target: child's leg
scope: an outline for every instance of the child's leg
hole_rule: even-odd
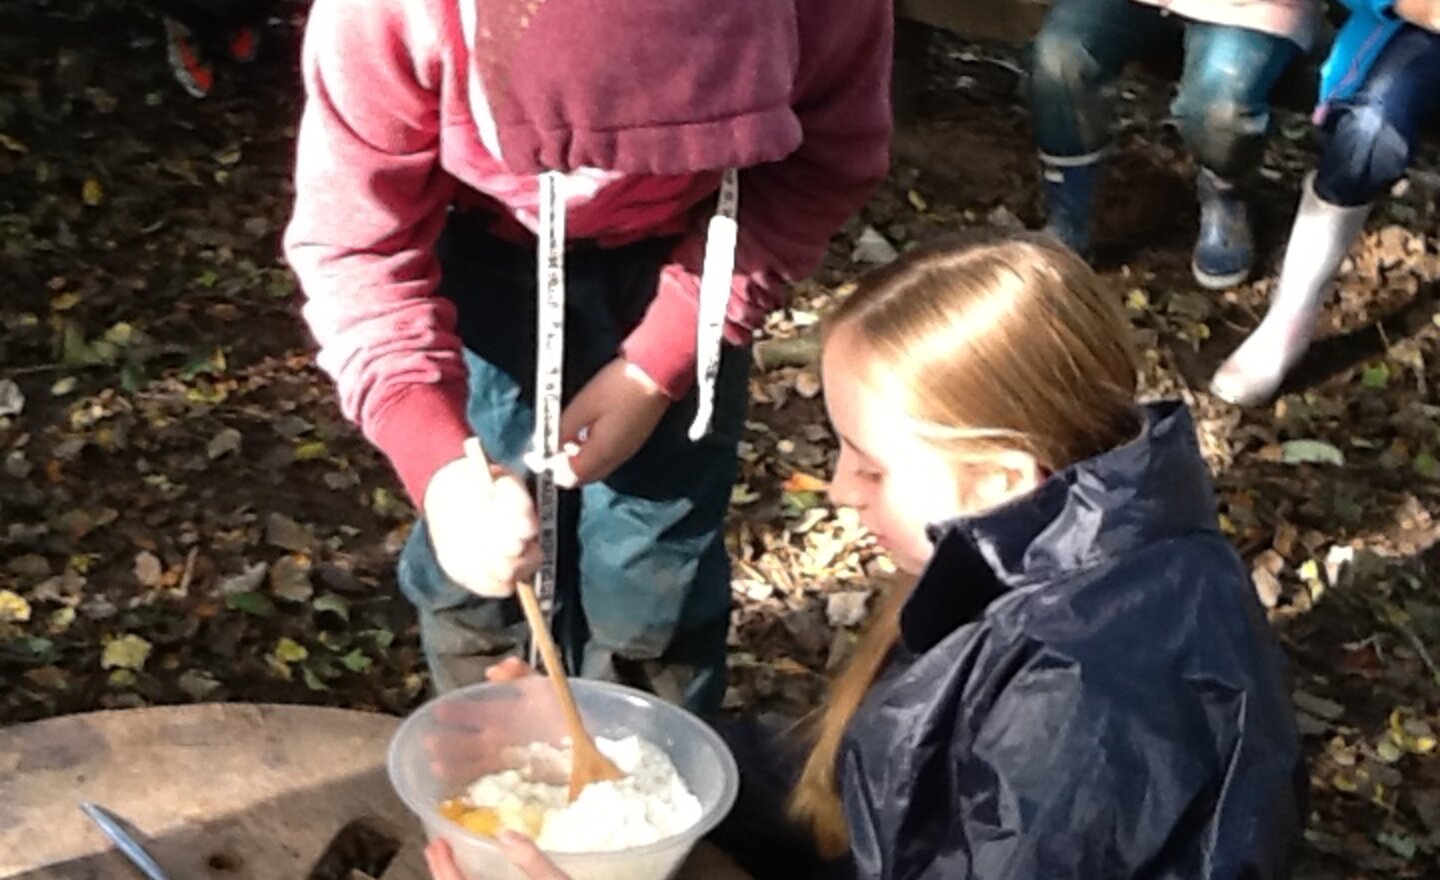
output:
[[[1270,118],[1269,96],[1276,82],[1300,50],[1290,40],[1246,29],[1191,22],[1186,29],[1185,64],[1179,93],[1172,107],[1186,142],[1201,168],[1198,185],[1201,213],[1200,228],[1191,265],[1198,283],[1210,289],[1225,289],[1247,278],[1253,258],[1253,247],[1247,213],[1235,186],[1256,170],[1262,157]]]
[[[1179,24],[1162,16],[1158,8],[1126,0],[1058,0],[1048,15],[1033,44],[1031,92],[1032,124],[1044,175],[1048,215],[1047,231],[1078,252],[1088,249],[1091,211],[1097,166],[1110,137],[1110,112],[1103,90],[1128,62],[1153,52],[1156,45],[1178,34]]]
[[[736,453],[748,400],[749,351],[727,348],[722,361],[711,434],[694,443],[686,435],[696,409],[695,392],[670,407],[645,445],[606,480],[582,488],[578,527],[581,598],[589,634],[580,669],[583,676],[631,683],[699,711],[717,711],[725,691],[725,658],[730,606],[730,566],[722,532],[738,464]],[[584,317],[592,331],[590,375],[608,362],[653,298],[659,263],[668,256],[668,248],[634,258],[603,250],[586,254],[598,265],[574,281],[598,287],[594,295],[573,288],[577,305],[593,310],[604,303],[609,312]]]
[[[1440,113],[1440,34],[1409,25],[1397,33],[1376,62],[1357,96],[1336,108],[1326,121],[1328,140],[1318,166],[1315,186],[1317,195],[1328,203],[1344,206],[1367,205],[1384,193],[1404,174],[1424,126]]]
[[[579,522],[581,596],[590,633],[582,667],[584,676],[629,682],[699,711],[717,711],[725,692],[726,651],[730,606],[730,567],[722,530],[737,470],[736,451],[747,400],[748,350],[727,349],[722,362],[712,434],[695,443],[685,435],[695,413],[694,394],[671,407],[644,448],[606,480],[583,488]]]
[[[1433,87],[1440,79],[1440,36],[1412,26],[1402,31],[1385,49],[1357,96],[1332,110],[1325,123],[1329,137],[1316,174],[1308,177],[1271,305],[1262,324],[1222,366],[1212,382],[1212,390],[1225,400],[1244,405],[1259,404],[1274,396],[1286,374],[1307,350],[1328,287],[1354,240],[1361,231],[1373,200],[1385,192],[1404,172],[1424,124],[1440,114],[1440,91]]]
[[[535,281],[534,254],[518,246],[497,241],[484,232],[480,222],[461,216],[452,218],[436,249],[442,268],[441,294],[456,302],[469,384],[468,416],[488,455],[499,464],[523,474],[521,458],[530,445],[533,423],[533,376],[524,377],[534,370]],[[484,671],[491,664],[522,650],[527,633],[516,601],[483,599],[450,581],[439,567],[423,519],[418,521],[399,557],[397,575],[401,590],[418,610],[425,653],[435,691],[442,692],[484,680]]]

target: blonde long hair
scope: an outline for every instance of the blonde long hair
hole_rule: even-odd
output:
[[[1135,405],[1138,369],[1129,324],[1117,300],[1082,260],[1045,236],[1021,235],[985,241],[955,239],[916,249],[871,275],[827,318],[826,349],[841,326],[859,332],[845,335],[859,347],[844,354],[870,380],[884,380],[884,387],[903,389],[902,407],[917,432],[959,466],[1016,449],[1031,454],[1046,473],[1058,471],[1132,439],[1141,427]],[[849,832],[841,808],[835,775],[843,735],[899,636],[899,611],[910,591],[905,584],[888,590],[850,661],[832,685],[828,699],[813,728],[814,744],[788,805],[790,815],[811,827],[821,854],[834,857],[849,849]]]

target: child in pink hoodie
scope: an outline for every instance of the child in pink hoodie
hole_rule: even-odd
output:
[[[420,612],[427,656],[439,690],[482,679],[484,668],[524,640],[515,603],[505,595],[538,565],[538,522],[522,468],[534,425],[538,235],[563,237],[566,333],[561,436],[572,452],[555,472],[578,490],[562,495],[556,631],[573,672],[644,686],[697,708],[713,708],[723,694],[730,577],[722,532],[746,401],[747,341],[791,283],[815,268],[835,230],[861,205],[888,169],[891,6],[881,0],[316,0],[308,26],[303,63],[308,96],[299,138],[296,205],[285,248],[307,296],[304,314],[320,345],[319,364],[337,381],[343,411],[390,460],[423,515],[399,561],[399,584]],[[471,436],[479,437],[485,458],[462,455]]]

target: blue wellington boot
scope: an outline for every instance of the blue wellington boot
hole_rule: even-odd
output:
[[[1192,273],[1200,286],[1213,290],[1223,290],[1241,284],[1249,277],[1253,260],[1253,240],[1246,207],[1233,184],[1202,167],[1197,179],[1197,192],[1200,209],[1200,227],[1192,258]]]
[[[1091,214],[1101,155],[1096,153],[1086,157],[1068,158],[1041,156],[1047,215],[1047,221],[1044,231],[1078,254],[1088,256],[1090,245]]]

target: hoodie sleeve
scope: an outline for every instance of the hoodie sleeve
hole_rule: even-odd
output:
[[[391,461],[412,498],[421,504],[430,477],[442,464],[458,456],[470,431],[465,418],[465,374],[452,304],[436,293],[440,272],[432,249],[443,226],[455,183],[439,164],[439,111],[435,84],[440,75],[434,25],[421,0],[375,3],[358,0],[316,0],[310,15],[302,56],[306,101],[299,131],[294,212],[285,237],[285,250],[307,297],[302,313],[320,345],[319,364],[337,383],[342,410]]]
[[[863,205],[888,171],[892,124],[889,87],[894,9],[888,0],[834,0],[823,4],[799,2],[802,54],[794,107],[803,132],[799,148],[782,161],[743,170],[739,180],[739,242],[725,335],[730,344],[746,344],[770,311],[782,305],[787,286],[814,271],[826,251],[831,236]],[[703,229],[683,239],[662,271],[656,296],[644,318],[622,346],[623,355],[653,379],[672,399],[682,397],[694,383],[699,280],[704,250]]]
[[[1099,877],[1249,878],[1275,880],[1288,876],[1289,857],[1301,824],[1297,788],[1298,749],[1268,748],[1248,726],[1245,694],[1215,681],[1189,683],[1198,697],[1187,705],[1155,700],[1147,693],[1104,693],[1082,681],[1078,667],[1063,659],[1041,654],[1007,686],[980,726],[958,772],[959,817],[923,880],[951,880],[962,876],[979,880],[1082,880]],[[969,863],[969,872],[955,873],[955,865]]]

